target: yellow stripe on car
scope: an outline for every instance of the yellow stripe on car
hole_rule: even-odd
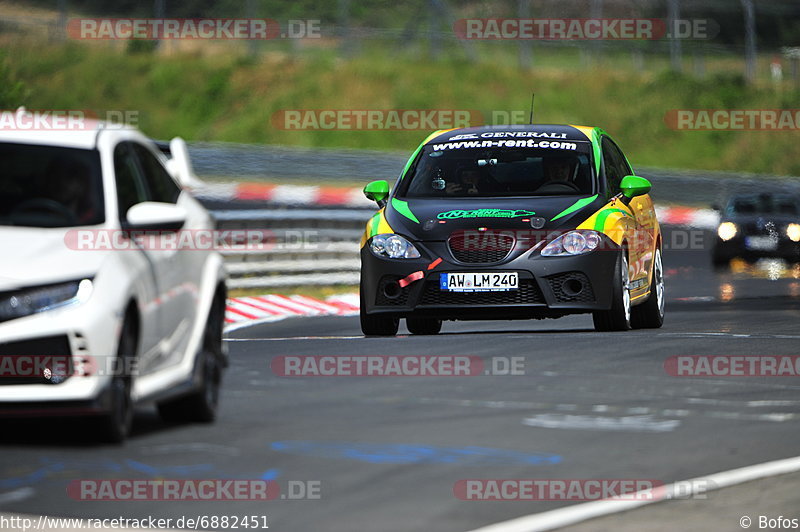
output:
[[[365,231],[361,238],[360,247],[364,246],[369,238],[378,234],[394,233],[393,229],[391,228],[386,219],[384,214],[385,208],[382,208],[373,215],[371,219],[367,222]]]
[[[633,212],[629,207],[617,199],[613,199],[579,225],[576,229],[588,229],[597,231],[606,235],[618,245],[622,244],[626,230],[623,219],[628,218],[633,218]]]

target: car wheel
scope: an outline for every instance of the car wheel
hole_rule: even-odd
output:
[[[441,331],[442,325],[442,319],[424,318],[406,318],[406,326],[410,333],[417,335],[436,335]]]
[[[631,321],[633,328],[660,328],[663,324],[665,312],[665,287],[661,251],[656,249],[653,267],[653,272],[650,290],[650,296],[646,302],[633,308],[632,310]]]
[[[129,373],[131,364],[124,362],[134,359],[136,351],[137,337],[133,320],[127,315],[123,324],[118,346],[117,359],[122,362],[116,366],[118,370],[113,376],[108,391],[110,403],[109,411],[99,419],[98,432],[101,440],[111,443],[122,443],[126,439],[130,432],[133,420],[133,403],[131,395],[132,385],[132,377]]]
[[[593,320],[596,331],[623,331],[631,329],[631,305],[629,285],[629,269],[626,251],[622,250],[618,256],[616,270],[613,281],[612,294],[612,304],[610,310],[598,311],[593,312]]]
[[[196,391],[186,396],[171,400],[162,402],[157,405],[159,413],[164,420],[175,422],[199,422],[210,423],[216,419],[219,403],[219,397],[223,370],[222,357],[222,329],[224,325],[225,299],[223,295],[218,294],[209,316],[204,337],[204,346],[200,356],[202,365],[200,386]]]
[[[399,318],[393,317],[389,317],[382,315],[370,315],[366,313],[363,292],[363,288],[360,292],[360,322],[362,333],[366,336],[393,336],[397,334],[399,327]]]

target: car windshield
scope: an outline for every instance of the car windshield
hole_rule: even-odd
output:
[[[95,150],[9,143],[0,143],[0,159],[4,163],[0,172],[0,225],[39,227],[66,227],[101,224],[104,220],[104,207],[99,155]]]
[[[738,215],[776,214],[785,215],[798,215],[799,211],[797,199],[787,196],[776,196],[769,194],[761,194],[756,196],[747,196],[737,197],[732,200],[728,207],[728,213]]]
[[[590,144],[586,142],[567,143],[571,149],[509,148],[471,148],[439,149],[460,143],[431,145],[425,146],[402,183],[398,195],[411,198],[444,197],[478,197],[588,195],[594,193],[595,181],[590,162]]]

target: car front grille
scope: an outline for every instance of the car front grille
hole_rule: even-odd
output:
[[[7,342],[0,342],[0,386],[7,385],[34,384],[59,384],[71,376],[74,372],[72,356],[68,337],[64,335],[58,335],[33,339]],[[49,378],[45,375],[48,368],[51,372]]]
[[[581,272],[568,272],[546,278],[558,302],[571,302],[590,303],[595,302],[595,296],[592,289],[591,283],[586,275]]]
[[[440,289],[439,282],[427,280],[419,305],[446,306],[450,305],[463,306],[506,305],[531,304],[541,304],[545,303],[542,292],[534,280],[530,279],[519,279],[519,289],[510,291],[496,292],[481,291],[477,292],[453,292]]]
[[[452,234],[448,241],[448,247],[452,255],[458,262],[468,264],[487,264],[499,262],[506,258],[513,248],[515,241],[514,236],[506,233],[494,232],[461,231]]]

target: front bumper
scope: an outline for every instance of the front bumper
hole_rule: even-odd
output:
[[[109,362],[115,358],[120,317],[98,298],[94,297],[89,301],[0,323],[0,360],[3,370],[0,374],[0,417],[23,415],[82,415],[105,412],[108,408],[106,392],[112,376],[109,370],[114,366]],[[36,361],[41,359],[58,361],[60,369],[52,374],[59,379],[46,378],[40,374]]]
[[[422,255],[421,259],[399,260],[377,257],[365,245],[361,251],[361,289],[366,313],[391,315],[396,317],[423,316],[452,320],[467,320],[547,318],[610,309],[612,297],[612,280],[620,247],[604,236],[603,246],[585,255],[558,257],[541,257],[537,251],[527,250],[511,254],[506,260],[491,264],[463,264],[454,259],[445,242],[414,243]],[[442,290],[439,285],[440,274],[452,272],[518,272],[520,289],[504,292],[453,292]],[[401,288],[397,282],[420,270],[424,277]],[[430,270],[430,265],[440,257],[442,261]]]
[[[754,249],[747,246],[746,241],[748,236],[762,237],[767,236],[762,234],[753,234],[751,235],[738,235],[731,240],[725,241],[718,237],[716,237],[713,251],[713,255],[719,260],[729,260],[735,258],[749,259],[768,258],[777,258],[792,262],[800,262],[800,243],[794,242],[787,238],[783,237],[779,238],[775,249]]]

